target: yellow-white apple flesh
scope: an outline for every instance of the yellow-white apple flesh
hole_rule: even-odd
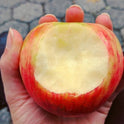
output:
[[[67,92],[71,93],[75,93],[79,95],[83,93],[86,93],[92,90],[101,84],[101,83],[107,74],[108,70],[108,59],[109,59],[107,50],[105,45],[100,39],[96,33],[92,31],[92,29],[86,26],[82,27],[83,26],[75,23],[74,24],[58,25],[57,25],[50,29],[49,30],[41,41],[39,45],[39,50],[38,50],[36,59],[35,68],[34,72],[35,78],[43,87],[52,92],[57,93],[63,93]],[[75,34],[76,31],[76,36]],[[90,34],[90,39],[89,37]]]
[[[108,99],[109,96],[113,93],[119,82],[121,78],[123,70],[123,59],[122,50],[119,42],[113,32],[103,26],[97,24],[83,23],[45,23],[40,25],[31,31],[28,35],[25,40],[21,51],[20,60],[20,70],[23,81],[28,92],[39,105],[46,110],[57,115],[69,116],[80,115],[84,113],[93,111],[97,108]]]

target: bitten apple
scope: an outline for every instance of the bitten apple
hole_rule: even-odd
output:
[[[83,23],[68,23],[52,22],[50,23],[45,23],[38,26],[31,31],[26,38],[22,47],[20,58],[20,72],[25,86],[28,92],[35,102],[43,108],[48,111],[54,114],[64,116],[76,116],[85,113],[94,111],[96,109],[107,100],[116,88],[121,78],[123,71],[123,56],[121,46],[118,40],[112,31],[103,26],[99,24]]]

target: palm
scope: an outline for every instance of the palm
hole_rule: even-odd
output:
[[[24,121],[22,122],[26,122],[27,120],[27,123],[31,121],[29,120],[37,120],[38,124],[42,123],[43,124],[50,124],[48,123],[56,124],[60,124],[61,122],[65,124],[83,124],[81,123],[85,124],[89,123],[96,124],[99,120],[102,123],[104,123],[106,117],[110,108],[111,104],[112,103],[108,101],[102,106],[97,110],[91,113],[82,115],[81,117],[70,118],[62,117],[58,117],[47,112],[38,106],[37,106],[33,100],[33,99],[28,96],[24,96],[24,98],[26,97],[22,106],[19,110],[18,108],[18,114],[16,111],[16,115],[17,114],[19,119],[22,120]],[[27,111],[28,113],[25,115],[28,117],[24,117],[27,119],[25,121],[23,117],[23,116],[20,115],[24,115]],[[19,108],[19,106],[16,107]],[[32,114],[33,112],[33,116]],[[21,117],[23,118],[20,118]]]
[[[8,103],[12,117],[14,124],[23,124],[21,123],[30,124],[62,124],[60,123],[69,124],[85,124],[90,123],[95,124],[98,122],[101,124],[103,124],[110,108],[111,106],[112,101],[117,94],[116,93],[116,92],[114,93],[111,99],[110,99],[103,105],[95,111],[91,113],[85,114],[84,114],[80,117],[66,118],[68,117],[59,117],[51,114],[47,112],[38,106],[28,94],[26,90],[20,77],[19,70],[19,57],[20,51],[23,41],[21,36],[16,30],[12,29],[10,29],[7,40],[7,43],[6,48],[1,58],[0,63],[2,78],[4,86],[5,96],[6,94],[6,99]],[[79,21],[79,22],[83,20],[84,16],[83,10],[77,6],[71,6],[66,13],[66,20],[74,22]],[[105,14],[97,17],[96,22],[105,26],[112,30],[112,24],[110,18]],[[42,17],[39,21],[39,23],[49,22],[53,21],[57,21],[56,17],[52,15]],[[124,77],[120,84],[122,88],[123,83]],[[120,88],[117,88],[117,93],[120,91]],[[72,16],[70,18],[69,14],[70,15]]]
[[[13,117],[15,116],[20,120],[15,120],[15,122],[21,121],[21,123],[25,123],[25,122],[29,123],[31,119],[32,120],[34,120],[34,122],[32,121],[32,124],[35,123],[41,124],[39,123],[46,124],[58,124],[62,123],[67,124],[85,124],[89,123],[96,124],[99,120],[102,123],[104,123],[106,117],[110,108],[111,104],[112,103],[108,101],[102,106],[97,110],[91,113],[82,115],[81,117],[75,117],[71,118],[63,117],[58,117],[49,113],[38,106],[33,100],[26,92],[24,89],[23,94],[24,95],[20,94],[22,99],[23,100],[18,101],[17,98],[14,103],[13,101],[13,105],[16,106],[15,111],[12,111],[12,115]],[[24,115],[25,114],[26,113],[25,119],[22,115]]]

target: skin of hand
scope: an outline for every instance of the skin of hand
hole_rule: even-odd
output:
[[[0,60],[0,64],[1,72],[4,88],[6,99],[10,110],[13,123],[14,124],[99,124],[104,124],[105,120],[107,116],[113,101],[118,94],[122,89],[123,86],[124,88],[124,75],[121,80],[119,85],[115,92],[112,95],[102,106],[92,113],[84,114],[80,117],[59,117],[51,114],[47,112],[37,105],[29,95],[26,90],[21,79],[19,71],[19,58],[21,47],[23,43],[23,41],[22,37],[19,32],[14,29],[10,29],[8,35],[7,40],[6,47],[2,56]],[[76,5],[72,5],[67,9],[65,18],[66,22],[82,22],[84,18],[84,13],[82,9],[78,6]],[[113,30],[112,23],[112,22],[109,15],[105,13],[103,13],[96,18],[96,22],[105,26],[111,30]],[[39,23],[40,24],[46,22],[56,22],[58,21],[56,17],[53,15],[49,14],[40,18]]]

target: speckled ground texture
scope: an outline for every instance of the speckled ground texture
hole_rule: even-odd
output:
[[[22,35],[23,37],[24,38],[31,29],[35,27],[38,23],[39,18],[44,15],[47,14],[52,13],[50,14],[55,14],[59,21],[64,21],[65,13],[66,9],[71,5],[76,4],[80,5],[83,9],[85,13],[85,16],[84,21],[87,22],[94,22],[97,15],[101,14],[101,13],[105,12],[109,13],[113,23],[114,31],[120,42],[124,50],[124,0],[0,0],[0,34],[1,34],[8,31],[10,27],[13,28],[17,29]],[[0,124],[10,124],[11,122],[11,118],[7,107],[5,107],[0,110]]]

